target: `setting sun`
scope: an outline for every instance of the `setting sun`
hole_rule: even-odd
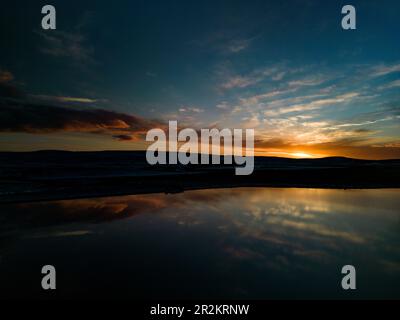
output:
[[[258,151],[254,153],[258,156],[267,156],[278,157],[297,158],[318,158],[325,157],[323,156],[325,155],[308,153],[300,151],[292,151],[294,152],[288,151],[275,151],[261,150],[263,151]]]
[[[293,157],[300,158],[313,158],[314,156],[307,153],[301,152],[294,152],[296,153],[292,153]]]

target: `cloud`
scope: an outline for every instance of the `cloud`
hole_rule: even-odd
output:
[[[149,120],[133,115],[100,109],[87,109],[69,108],[56,106],[35,104],[20,102],[0,101],[0,132],[50,133],[59,132],[82,132],[114,135],[121,139],[122,135],[143,135],[149,130],[156,127],[163,127],[163,123],[155,120]]]
[[[395,108],[386,107],[378,112],[370,112],[363,114],[359,114],[349,119],[335,120],[323,118],[319,115],[314,115],[313,121],[308,120],[312,118],[303,115],[277,118],[268,118],[263,120],[263,127],[259,127],[255,144],[258,151],[265,155],[289,155],[298,152],[306,153],[315,156],[326,156],[343,155],[351,157],[370,158],[395,158],[399,156],[400,152],[399,148],[396,149],[398,139],[385,130],[384,123],[387,122],[390,128],[390,120],[394,124],[396,119],[400,119],[400,116],[395,114],[399,111]],[[381,152],[376,148],[378,145],[390,148]],[[367,128],[370,124],[374,128]],[[374,124],[380,124],[379,128]]]
[[[257,139],[254,141],[255,147],[256,148],[285,148],[291,145],[288,141],[281,138],[270,138],[268,139]]]
[[[389,148],[398,148],[400,151],[400,141],[393,141],[395,142],[390,142],[379,144],[373,145],[374,147]]]
[[[349,101],[353,98],[359,96],[359,93],[353,92],[354,93],[349,93],[338,96],[331,98],[321,99],[315,100],[309,103],[302,104],[298,104],[286,107],[280,108],[276,110],[269,110],[265,112],[265,116],[275,116],[288,113],[308,111],[319,109],[323,107],[328,105],[332,105]]]
[[[216,105],[217,110],[218,109],[225,110],[230,108],[228,102],[226,101],[222,101],[222,102]]]
[[[79,32],[74,33],[72,32],[66,32],[55,30],[51,32],[37,32],[43,41],[40,50],[42,53],[56,57],[66,57],[71,58],[77,62],[84,63],[94,63],[95,61],[92,56],[94,51],[93,48],[87,45],[85,36]]]
[[[286,74],[286,73],[287,72],[283,71],[278,73],[272,77],[272,80],[277,81],[279,81],[283,79]]]
[[[12,85],[5,83],[0,83],[0,97],[5,98],[19,98],[23,96],[24,94],[16,87]]]
[[[393,116],[389,116],[382,119],[378,119],[369,121],[366,121],[358,123],[345,123],[337,125],[333,127],[331,127],[331,129],[335,129],[345,127],[359,126],[363,126],[378,123],[378,122],[389,121],[394,120],[396,118]]]
[[[248,72],[236,72],[232,71],[232,66],[227,62],[217,68],[217,75],[219,76],[221,84],[219,86],[222,92],[235,89],[247,89],[250,91],[253,89],[269,88],[269,92],[256,94],[247,98],[245,97],[239,99],[246,103],[257,104],[259,100],[267,99],[277,95],[285,95],[299,90],[310,91],[317,89],[319,94],[328,94],[334,87],[332,85],[326,88],[320,89],[319,86],[329,81],[334,79],[336,75],[334,73],[320,72],[317,73],[312,70],[308,71],[312,67],[297,68],[289,67],[286,62],[277,63],[266,67],[262,67],[254,69]]]
[[[388,65],[383,64],[381,65],[375,66],[372,68],[371,75],[373,77],[378,77],[383,76],[396,72],[400,72],[400,64],[396,64]]]
[[[14,78],[14,76],[11,72],[2,70],[0,68],[0,98],[15,98],[13,99],[24,97],[25,94],[20,90],[17,87],[13,82]]]
[[[43,95],[32,95],[32,97],[42,100],[49,101],[62,102],[64,103],[69,102],[88,103],[95,103],[99,101],[98,99],[94,99],[81,97],[55,96]]]
[[[230,78],[224,83],[220,86],[224,89],[243,88],[247,87],[256,83],[262,80],[262,78],[256,77],[236,76],[234,76]]]
[[[13,74],[12,73],[8,71],[4,71],[0,69],[0,83],[4,83],[12,81],[14,78]]]
[[[230,39],[226,44],[224,48],[227,52],[233,53],[237,53],[244,50],[248,48],[251,43],[253,39]]]
[[[0,132],[12,132],[35,133],[78,132],[104,134],[108,134],[119,140],[135,140],[137,136],[142,136],[149,130],[153,128],[164,128],[165,124],[160,121],[147,119],[134,115],[113,111],[96,108],[73,107],[65,105],[55,105],[50,102],[61,102],[70,104],[76,102],[83,104],[94,103],[101,100],[78,97],[39,95],[35,95],[25,94],[12,84],[0,82]]]
[[[378,86],[378,90],[383,90],[395,88],[400,87],[400,80],[396,80],[386,84],[379,87]]]
[[[195,107],[187,107],[181,106],[183,107],[179,108],[179,112],[184,112],[195,113],[199,113],[204,112],[204,109],[199,108]]]
[[[129,135],[122,134],[118,135],[113,135],[113,138],[119,141],[130,141],[135,140],[133,136]]]
[[[316,86],[321,84],[327,81],[327,78],[325,78],[320,76],[318,77],[313,77],[290,81],[288,84],[291,87],[314,86]]]
[[[357,129],[353,131],[356,133],[363,134],[367,134],[374,133],[375,131],[367,129],[361,128],[362,129]]]
[[[149,71],[148,70],[145,74],[146,76],[152,78],[156,78],[158,75],[156,73]]]
[[[287,89],[285,90],[278,90],[270,91],[266,93],[256,95],[245,98],[240,98],[240,105],[245,106],[255,106],[259,103],[266,100],[274,97],[280,95],[284,95],[296,91],[296,89]],[[286,101],[290,101],[287,99],[283,99],[281,100],[276,100],[271,103],[273,103],[279,101],[279,102]],[[298,97],[294,98],[289,98],[290,100],[294,99],[309,98],[307,97]]]
[[[5,224],[0,224],[0,235],[4,237],[4,235],[20,235],[25,237],[32,232],[37,235],[42,237],[46,234],[51,237],[55,235],[53,228],[51,233],[43,233],[43,226],[53,227],[64,226],[68,224],[85,223],[85,224],[100,223],[122,219],[144,213],[171,205],[171,199],[162,197],[161,199],[154,199],[154,197],[136,195],[134,196],[128,196],[116,199],[110,198],[77,200],[71,201],[61,201],[30,203],[14,205],[7,205],[7,209],[4,213],[3,217],[9,223]]]
[[[239,35],[235,32],[233,32],[226,30],[221,30],[208,35],[202,39],[193,40],[191,43],[201,48],[208,48],[206,49],[218,52],[219,54],[228,55],[236,54],[245,50],[250,47],[252,43],[258,36],[251,37],[247,37],[243,35]]]
[[[297,143],[293,141],[289,141],[285,138],[257,139],[255,142],[255,153],[258,154],[275,156],[276,155],[294,157],[299,152],[317,157],[338,156],[338,155],[348,157],[364,159],[400,159],[400,142],[396,141],[378,144],[371,144],[372,141],[364,138],[350,137],[352,138],[338,139],[333,141],[310,144],[306,143]]]
[[[242,74],[234,74],[228,69],[226,65],[224,65],[219,68],[218,72],[219,76],[223,79],[223,83],[219,87],[223,89],[228,90],[236,88],[244,88],[255,85],[266,79],[270,77],[275,81],[281,77],[283,77],[282,73],[281,66],[274,66],[266,68],[259,68],[248,73],[244,75]]]

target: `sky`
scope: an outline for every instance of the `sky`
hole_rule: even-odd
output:
[[[370,159],[400,158],[400,1],[333,1],[301,0],[159,1],[16,1],[3,3],[0,15],[0,151],[23,151],[48,149],[71,150],[137,150],[146,148],[145,133],[152,128],[165,128],[167,121],[178,121],[180,128],[251,128],[255,130],[256,155],[291,157],[312,157],[341,156]],[[57,30],[41,29],[41,7],[46,4],[54,4],[57,14]],[[356,8],[357,30],[343,30],[341,26],[341,8],[350,3]]]

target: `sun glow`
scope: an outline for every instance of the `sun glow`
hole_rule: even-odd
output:
[[[286,151],[257,151],[254,153],[258,156],[271,156],[278,157],[297,158],[317,158],[322,156],[318,155],[304,152],[300,151],[292,151],[294,152],[289,151],[285,152]]]
[[[292,155],[292,156],[296,158],[311,158],[316,157],[312,155],[304,152],[295,152],[290,154]]]

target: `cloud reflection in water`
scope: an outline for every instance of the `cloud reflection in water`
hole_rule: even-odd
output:
[[[341,266],[351,263],[362,268],[359,277],[391,286],[399,284],[400,272],[400,252],[398,248],[400,237],[400,198],[397,190],[352,190],[240,188],[238,189],[200,190],[171,195],[161,194],[138,195],[104,198],[7,205],[2,206],[0,234],[3,241],[1,248],[6,249],[10,241],[17,242],[27,238],[37,240],[49,237],[82,238],[81,243],[85,243],[85,237],[97,237],[97,242],[104,242],[107,235],[129,239],[135,243],[142,241],[152,259],[158,260],[153,249],[168,245],[178,258],[182,254],[193,258],[185,260],[186,268],[196,270],[203,262],[213,276],[225,275],[229,281],[233,297],[276,297],[267,289],[286,288],[281,290],[284,297],[290,292],[295,297],[309,289],[311,295],[323,291],[328,297],[339,295],[336,288]],[[310,280],[331,279],[336,285],[322,289],[315,283],[310,286]],[[399,289],[388,288],[389,296],[399,296]],[[374,296],[373,286],[364,292],[366,297]],[[129,250],[131,244],[127,239],[124,243]],[[171,267],[175,260],[171,257]],[[131,251],[125,254],[136,255]],[[259,284],[253,283],[256,278]]]

